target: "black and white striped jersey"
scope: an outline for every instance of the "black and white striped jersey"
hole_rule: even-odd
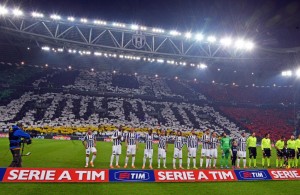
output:
[[[240,137],[238,141],[238,151],[246,151],[247,144],[246,143],[246,137]]]
[[[115,130],[112,137],[113,140],[113,144],[114,146],[121,145],[121,139],[119,139],[119,136],[122,136],[122,132],[118,130]]]
[[[88,149],[89,148],[94,147],[95,141],[95,136],[96,135],[92,134],[91,135],[87,133],[83,139],[83,142],[84,140],[87,144]]]
[[[202,143],[202,149],[210,149],[210,135],[208,135],[204,134],[202,137],[202,141],[201,139]]]
[[[133,132],[129,132],[128,134],[127,132],[126,138],[128,145],[136,145],[138,137],[137,138],[137,133],[135,132],[131,133]]]
[[[176,136],[175,138],[174,147],[181,150],[182,149],[184,144],[184,140],[182,136]]]
[[[216,149],[217,148],[218,138],[216,137],[211,137],[210,142],[211,142],[210,145],[211,149]]]
[[[167,140],[167,136],[159,136],[159,139],[158,148],[165,149],[166,149]]]
[[[198,137],[195,135],[190,135],[189,137],[188,135],[187,142],[187,147],[190,148],[198,148]]]
[[[149,135],[150,134],[146,134],[145,141],[146,142],[145,145],[145,149],[153,149],[153,134]]]

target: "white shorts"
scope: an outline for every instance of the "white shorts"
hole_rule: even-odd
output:
[[[177,149],[179,148],[174,148],[174,158],[182,158],[182,150]]]
[[[158,158],[166,158],[166,153],[165,149],[159,148],[158,149]]]
[[[121,145],[116,145],[112,147],[112,151],[113,155],[120,155],[122,151],[122,149]]]
[[[210,157],[210,149],[202,149],[201,152],[201,157],[206,157],[204,156],[209,157]]]
[[[152,158],[153,154],[153,149],[144,149],[144,156],[147,158]]]
[[[128,145],[127,148],[127,155],[135,155],[136,153],[136,145]]]
[[[86,149],[86,154],[89,155],[90,153],[94,153],[97,152],[96,148],[94,147],[90,147]]]
[[[188,151],[188,155],[189,159],[191,157],[196,157],[197,149],[198,148],[189,148]]]
[[[246,158],[246,151],[238,151],[238,153],[237,153],[239,158]]]
[[[218,153],[217,149],[210,149],[210,154],[211,158],[217,158],[218,154]]]

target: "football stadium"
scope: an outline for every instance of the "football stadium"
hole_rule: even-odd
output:
[[[0,2],[0,190],[1,194],[149,194],[299,194],[300,164],[300,2],[295,0],[238,1],[204,0],[168,0],[160,1],[150,0],[110,1],[106,0],[22,1],[7,0]]]

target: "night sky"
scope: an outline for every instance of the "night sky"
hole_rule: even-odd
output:
[[[201,32],[205,34],[243,36],[249,37],[258,43],[263,47],[293,47],[300,46],[300,1],[298,0],[235,0],[137,0],[59,0],[28,0],[18,1],[7,0],[0,3],[9,6],[18,6],[27,11],[40,11],[46,13],[56,13],[65,16],[85,17],[95,19],[103,19],[108,21],[112,21],[128,23],[134,23],[154,27],[160,27],[166,29],[176,29],[183,32],[188,31]]]

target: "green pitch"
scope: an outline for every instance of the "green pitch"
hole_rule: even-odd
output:
[[[237,194],[241,195],[248,194],[298,194],[300,181],[268,181],[266,182],[246,182],[202,183],[120,183],[94,184],[41,184],[37,183],[7,184],[0,183],[0,190],[1,194],[55,194],[59,193],[64,194],[104,194],[169,194],[198,194],[203,193],[226,194]],[[33,153],[28,157],[23,157],[23,167],[36,167],[75,168],[84,168],[85,162],[85,149],[80,141],[43,140],[33,140],[33,144],[25,147],[25,153],[29,152]],[[94,164],[96,168],[109,168],[109,163],[112,147],[112,143],[102,142],[98,142],[97,145],[98,154]],[[8,149],[8,139],[0,139],[0,167],[6,167],[11,162],[11,155]],[[144,145],[140,143],[135,164],[137,169],[140,169],[142,165],[143,151]],[[171,169],[172,167],[173,145],[169,145],[167,153],[167,167]],[[153,168],[157,168],[157,144],[154,148]],[[120,166],[124,165],[126,150],[124,146],[120,160]],[[186,167],[187,155],[187,151],[184,147],[183,154],[183,166]],[[261,167],[261,151],[259,147],[257,163],[259,169]],[[271,164],[275,168],[275,151],[273,150]],[[199,153],[198,151],[197,165],[199,166]],[[131,165],[131,158],[128,164]],[[219,166],[219,162],[216,164]]]

